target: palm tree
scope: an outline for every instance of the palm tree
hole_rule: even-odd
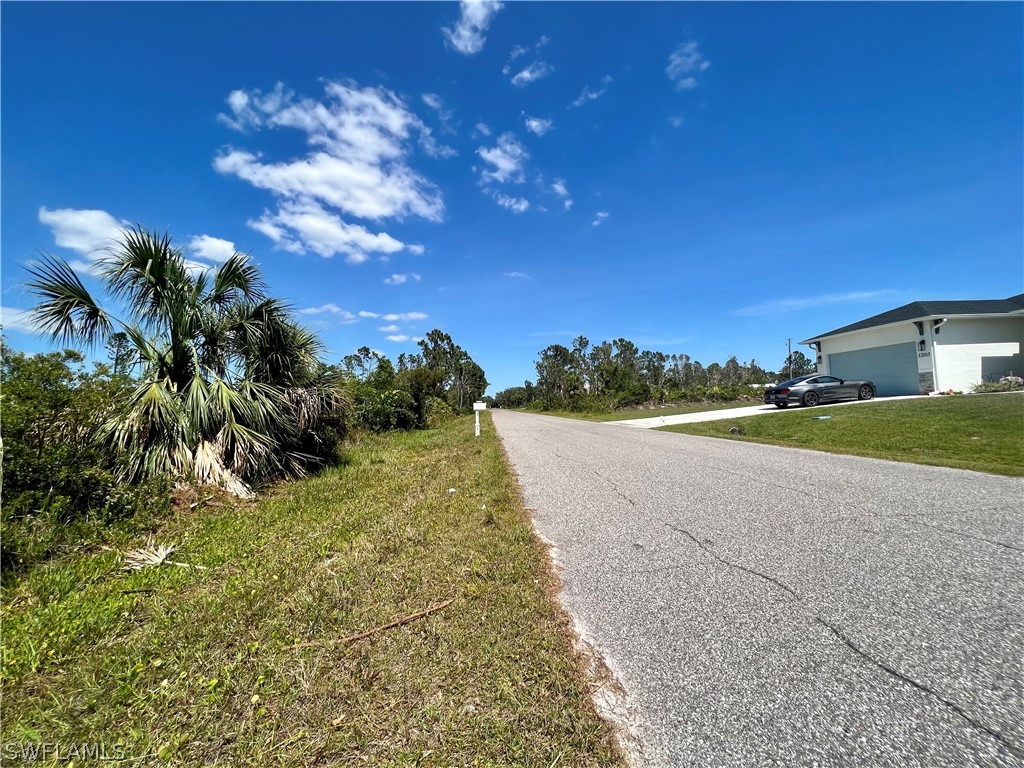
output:
[[[236,253],[212,271],[189,264],[169,237],[137,227],[123,231],[121,239],[98,263],[98,274],[121,317],[98,304],[66,261],[44,254],[41,261],[29,267],[29,288],[43,300],[31,312],[36,328],[68,346],[93,346],[123,332],[141,368],[140,382],[120,411],[105,423],[98,437],[118,453],[121,475],[129,481],[159,474],[215,484],[243,497],[251,495],[251,484],[279,476],[299,476],[325,452],[326,432],[341,430],[347,403],[341,381],[321,362],[322,347],[317,337],[294,321],[286,304],[269,297],[259,270],[244,253]]]

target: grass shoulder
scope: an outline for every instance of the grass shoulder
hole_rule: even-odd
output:
[[[156,541],[177,543],[174,559],[194,567],[164,566],[125,573],[118,551],[100,549],[57,557],[3,583],[3,743],[118,744],[127,757],[147,764],[161,757],[178,764],[303,765],[621,765],[608,727],[594,712],[565,618],[551,597],[556,587],[543,546],[533,534],[499,443],[489,424],[480,440],[473,437],[473,419],[459,418],[435,430],[363,438],[350,450],[348,465],[300,482],[282,484],[257,503],[181,511],[156,532]],[[451,601],[428,616],[348,642],[342,639]]]
[[[663,427],[665,431],[762,443],[1017,476],[1024,476],[1024,394],[995,394],[875,402],[825,409],[800,408],[782,413],[727,420]],[[740,434],[729,433],[731,428],[739,430]]]
[[[716,402],[705,402],[631,409],[607,412],[576,412],[559,410],[541,411],[535,411],[540,414],[596,422],[602,422],[650,418],[729,409],[757,405],[760,400]]]

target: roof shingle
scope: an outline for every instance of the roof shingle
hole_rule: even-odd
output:
[[[825,333],[810,337],[807,342],[836,335],[899,322],[910,321],[924,317],[943,315],[967,315],[1006,314],[1024,310],[1024,294],[1019,294],[1006,299],[990,300],[937,301],[913,302]]]

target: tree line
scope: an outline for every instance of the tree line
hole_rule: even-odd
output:
[[[764,369],[754,359],[741,363],[735,355],[729,357],[724,364],[714,362],[706,366],[687,355],[639,349],[632,341],[622,338],[593,345],[582,335],[573,340],[571,349],[555,343],[541,350],[535,363],[537,379],[499,392],[494,397],[496,407],[513,408],[531,406],[582,411],[612,410],[640,404],[710,400],[730,400],[750,395],[753,388],[778,379],[780,374]],[[813,363],[801,352],[795,352],[783,362],[781,375],[787,378],[791,363],[794,377],[814,371]]]

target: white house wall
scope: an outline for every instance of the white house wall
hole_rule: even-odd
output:
[[[934,335],[934,347],[938,389],[968,391],[986,378],[994,379],[1011,372],[1015,375],[1024,375],[1024,358],[1021,353],[1024,348],[1024,317],[1004,318],[951,319],[939,328],[939,333]]]

